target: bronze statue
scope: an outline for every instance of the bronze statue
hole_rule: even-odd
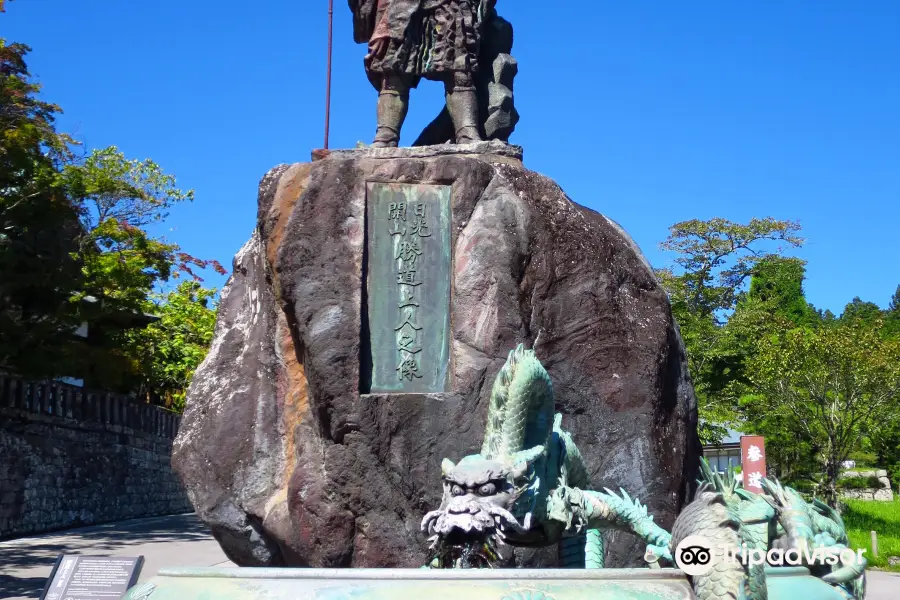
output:
[[[354,40],[359,43],[368,43],[368,52],[364,62],[369,79],[379,92],[377,116],[377,132],[372,147],[397,147],[402,125],[407,113],[410,89],[416,87],[421,78],[444,82],[446,92],[446,105],[452,125],[449,138],[459,144],[483,140],[483,125],[479,112],[480,95],[476,89],[476,75],[479,70],[485,24],[496,16],[494,10],[495,0],[349,0],[354,19]]]

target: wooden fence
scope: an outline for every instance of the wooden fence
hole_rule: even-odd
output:
[[[107,425],[121,426],[169,439],[175,439],[182,416],[158,406],[143,403],[124,395],[93,391],[59,382],[31,382],[18,377],[0,373],[0,409],[7,408],[84,422],[94,422]]]

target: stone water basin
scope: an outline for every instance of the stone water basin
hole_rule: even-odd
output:
[[[414,569],[308,569],[286,568],[165,568],[148,581],[131,588],[122,600],[495,600],[690,600],[695,598],[686,576],[677,569],[608,569],[586,570],[552,569],[444,570]],[[842,600],[843,596],[825,582],[811,576],[803,567],[767,568],[768,600]]]

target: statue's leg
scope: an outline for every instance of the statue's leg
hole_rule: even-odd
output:
[[[474,82],[471,74],[466,72],[455,72],[445,81],[447,106],[453,122],[457,144],[470,143],[482,140],[479,128],[478,102]]]
[[[398,147],[401,129],[407,114],[409,98],[409,86],[407,82],[401,75],[385,74],[383,78],[377,106],[377,132],[372,147]]]

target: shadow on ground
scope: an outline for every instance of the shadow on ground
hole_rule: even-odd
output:
[[[17,577],[0,574],[0,597],[7,598],[21,596],[38,598],[47,580],[42,577]]]
[[[0,545],[0,598],[23,596],[38,598],[46,582],[45,577],[13,576],[8,572],[24,569],[44,569],[48,574],[59,554],[129,555],[129,548],[150,543],[209,541],[210,533],[206,526],[193,514],[144,519],[63,531],[37,536],[4,541]]]

